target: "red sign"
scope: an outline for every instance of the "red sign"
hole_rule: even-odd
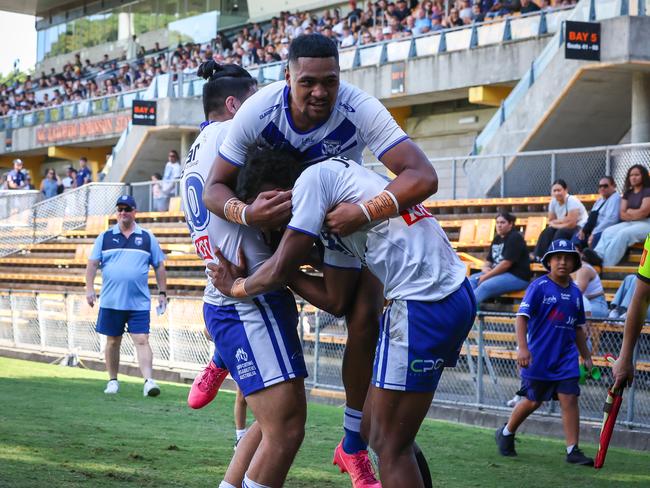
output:
[[[43,127],[36,128],[36,143],[40,145],[62,142],[72,142],[78,139],[119,134],[126,128],[130,119],[129,114],[121,114],[104,117],[99,117],[71,122],[53,124]]]

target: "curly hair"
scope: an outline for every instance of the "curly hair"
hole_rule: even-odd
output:
[[[233,96],[243,102],[253,86],[256,86],[257,82],[245,69],[240,66],[233,64],[220,64],[212,60],[210,60],[201,64],[198,69],[197,75],[207,80],[203,87],[203,106],[206,119],[211,112],[223,113],[225,101],[229,96]]]
[[[256,198],[260,192],[263,184],[269,184],[280,189],[291,189],[304,167],[290,151],[266,148],[253,148],[248,153],[244,167],[238,172],[236,195],[241,201],[248,202]]]

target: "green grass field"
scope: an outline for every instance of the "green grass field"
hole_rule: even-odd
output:
[[[189,386],[163,383],[161,397],[143,399],[141,379],[121,377],[121,392],[113,397],[104,396],[105,374],[92,371],[0,358],[0,487],[7,487],[200,487],[217,486],[232,454],[234,428],[232,422],[233,395],[223,391],[213,404],[199,411],[192,411],[184,404]],[[572,486],[606,487],[650,486],[650,454],[611,448],[605,469],[599,471],[589,468],[570,466],[563,461],[563,442],[523,435],[518,445],[519,457],[512,459],[501,458],[496,452],[492,430],[427,420],[422,428],[418,441],[427,455],[435,483],[442,487],[505,487]],[[287,487],[348,487],[350,482],[331,465],[332,450],[340,439],[342,409],[312,403],[309,412],[306,438],[287,481]],[[582,445],[587,454],[595,455],[595,445]]]

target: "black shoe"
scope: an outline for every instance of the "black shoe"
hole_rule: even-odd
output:
[[[585,260],[591,264],[595,266],[599,266],[602,267],[603,261],[601,257],[592,249],[586,247],[583,251],[583,255],[586,259]]]
[[[495,433],[495,438],[499,451],[502,456],[517,456],[514,445],[515,439],[514,434],[507,436],[503,435],[503,427],[499,427]]]
[[[594,462],[592,458],[587,457],[576,445],[572,450],[571,453],[567,454],[566,458],[566,462],[573,464],[588,466],[593,466]]]

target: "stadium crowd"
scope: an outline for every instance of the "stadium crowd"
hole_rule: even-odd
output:
[[[573,5],[576,0],[455,0],[446,13],[443,0],[398,0],[391,2],[385,0],[369,1],[364,9],[352,0],[344,15],[340,9],[327,9],[319,14],[311,12],[282,12],[265,24],[254,23],[229,36],[219,34],[210,43],[200,44],[187,43],[168,50],[156,43],[149,51],[132,39],[121,59],[110,59],[107,53],[100,62],[93,63],[88,59],[82,60],[79,54],[58,73],[53,67],[49,74],[42,71],[39,77],[28,75],[23,82],[0,84],[0,116],[61,105],[66,103],[138,89],[146,88],[157,75],[167,73],[195,74],[200,63],[211,58],[220,63],[232,63],[250,67],[286,60],[290,41],[300,34],[318,32],[335,41],[340,49],[424,34],[515,14],[522,14]]]

